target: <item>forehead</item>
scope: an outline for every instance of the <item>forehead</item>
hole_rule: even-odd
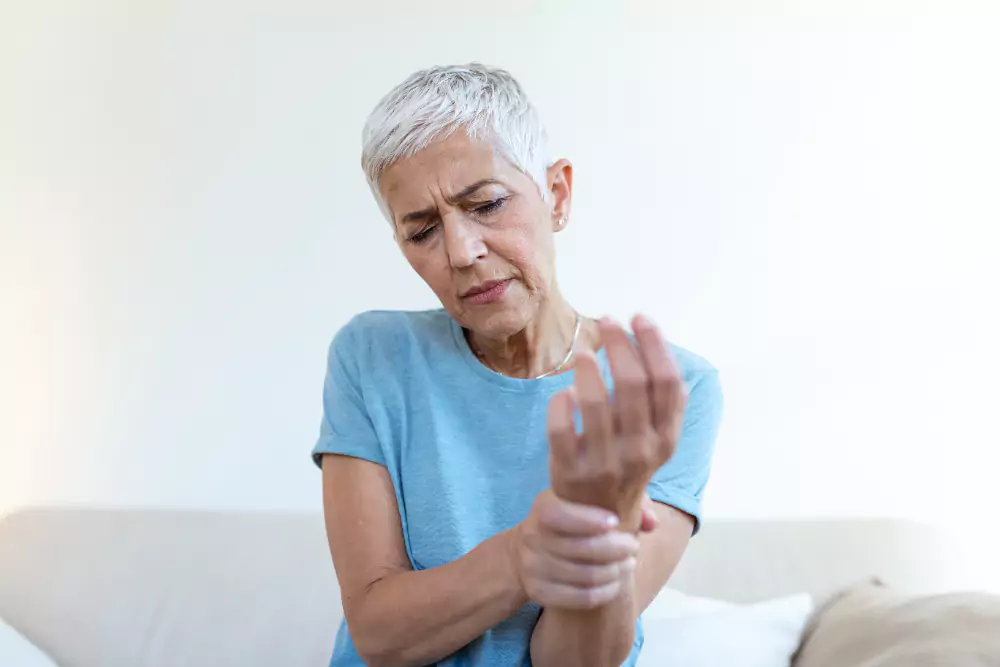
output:
[[[394,212],[399,212],[403,209],[429,205],[435,193],[447,197],[453,195],[472,183],[486,179],[495,179],[512,186],[523,175],[496,151],[487,141],[470,139],[464,131],[458,130],[445,139],[434,142],[413,156],[399,159],[384,172],[379,183],[383,198]]]

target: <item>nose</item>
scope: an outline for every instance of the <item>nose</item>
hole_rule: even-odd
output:
[[[485,259],[487,253],[487,249],[478,225],[462,216],[455,216],[442,222],[445,239],[445,245],[451,266],[456,269],[462,269],[471,266],[478,260]]]

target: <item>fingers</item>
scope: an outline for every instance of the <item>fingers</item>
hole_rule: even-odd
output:
[[[608,603],[620,593],[621,587],[635,571],[640,544],[637,534],[614,529],[619,520],[610,512],[601,508],[582,505],[560,499],[550,489],[539,494],[527,518],[512,532],[516,569],[524,590],[531,600],[543,606],[573,609],[588,609]]]
[[[648,389],[649,378],[641,356],[626,331],[610,318],[604,317],[599,322],[599,328],[614,381],[615,399],[619,427],[622,435],[626,437],[645,437],[651,429],[650,400]]]
[[[580,587],[598,587],[618,581],[626,574],[636,571],[636,557],[631,556],[622,560],[609,563],[597,564],[578,562],[556,558],[546,554],[539,554],[534,567],[541,579],[559,584]]]
[[[573,418],[575,403],[572,390],[558,392],[550,401],[547,416],[547,431],[550,447],[550,453],[554,463],[563,470],[572,470],[576,465],[580,454],[578,437]]]
[[[543,543],[527,544],[533,551],[547,553],[554,557],[581,563],[596,565],[615,563],[637,555],[640,541],[632,534],[619,531],[614,531],[598,536],[582,537],[548,536]]]
[[[575,368],[575,397],[582,415],[583,429],[583,456],[592,464],[592,468],[603,471],[614,471],[617,466],[617,453],[615,445],[614,423],[608,394],[596,356],[589,352],[585,352],[578,355]]]
[[[683,383],[679,371],[671,353],[660,332],[654,324],[642,315],[637,315],[631,322],[641,356],[649,377],[653,413],[652,420],[654,427],[661,438],[673,438],[680,426],[686,397]]]
[[[652,530],[655,526],[655,516],[641,517],[639,501],[650,476],[672,456],[680,433],[685,399],[684,387],[667,345],[654,325],[646,317],[638,316],[633,320],[634,336],[608,317],[599,321],[598,326],[614,386],[614,398],[610,397],[602,369],[593,353],[586,351],[577,354],[573,387],[555,396],[550,403],[547,426],[551,448],[550,470],[553,488],[560,497],[586,504],[612,509],[630,530]],[[577,413],[582,418],[583,430],[578,432]]]
[[[528,542],[522,560],[522,567],[525,590],[530,599],[545,607],[557,607],[571,609],[591,609],[608,603],[619,594],[624,578],[635,572],[638,549],[638,539],[630,534],[614,531],[595,537],[579,537],[549,536],[543,540],[545,544]]]
[[[601,508],[574,503],[560,499],[550,492],[539,497],[537,512],[538,521],[544,529],[556,535],[571,537],[585,537],[601,535],[618,526],[620,520],[614,513]]]
[[[617,581],[597,587],[590,588],[578,587],[546,581],[539,581],[534,587],[526,591],[530,599],[545,607],[579,610],[589,610],[608,604],[618,596],[621,590],[621,583]]]

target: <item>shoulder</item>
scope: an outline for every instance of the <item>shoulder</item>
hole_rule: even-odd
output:
[[[356,315],[336,333],[331,344],[331,356],[350,357],[359,360],[371,356],[398,358],[407,355],[413,350],[428,342],[441,340],[450,335],[450,316],[442,309],[420,311],[382,310],[367,311]]]
[[[722,398],[722,389],[717,368],[703,357],[687,349],[671,344],[671,349],[689,395],[689,405],[693,402],[716,404],[721,404]]]
[[[671,343],[670,349],[685,381],[686,382],[695,381],[699,378],[710,375],[717,374],[717,369],[713,364],[703,357],[687,349]]]

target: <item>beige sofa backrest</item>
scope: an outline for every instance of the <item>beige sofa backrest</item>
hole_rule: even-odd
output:
[[[19,512],[0,520],[0,615],[66,667],[270,667],[326,666],[340,617],[339,593],[327,548],[322,520],[318,515],[258,514],[50,509]],[[804,591],[822,595],[834,588],[874,575],[911,588],[938,588],[942,544],[933,531],[912,524],[888,522],[708,522],[694,542],[670,585],[688,593],[745,601]]]

